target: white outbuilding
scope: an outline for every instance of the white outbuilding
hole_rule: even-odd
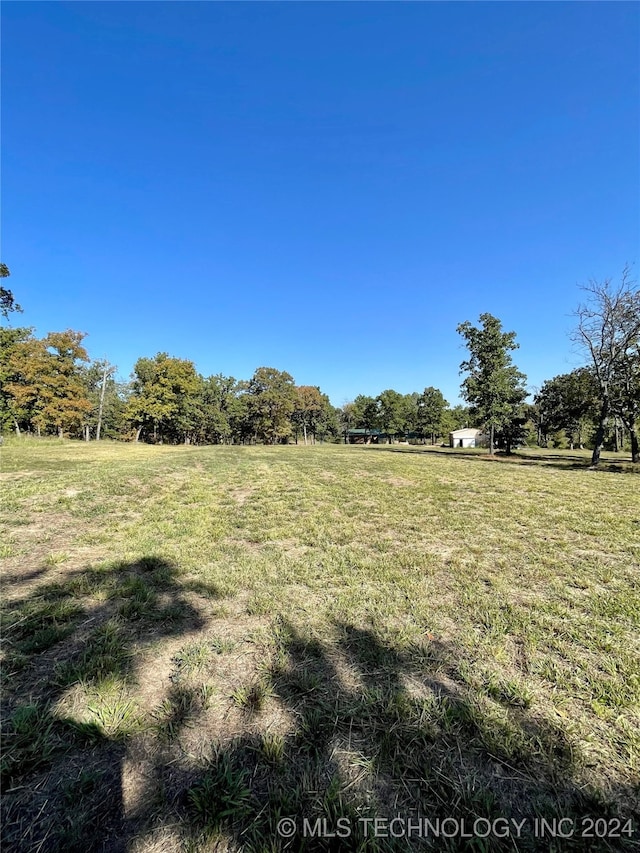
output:
[[[479,447],[486,444],[486,438],[481,430],[472,428],[464,428],[449,433],[449,439],[450,447],[455,448],[460,448]]]

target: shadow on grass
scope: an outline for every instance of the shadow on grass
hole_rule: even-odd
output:
[[[449,818],[445,834],[430,833],[431,847],[440,850],[554,850],[550,836],[536,838],[535,818],[570,819],[577,828],[588,815],[612,821],[611,826],[620,826],[613,803],[626,802],[628,819],[632,791],[627,788],[587,792],[575,777],[580,761],[561,726],[528,712],[526,700],[508,685],[490,685],[486,695],[473,695],[455,679],[459,660],[448,645],[432,641],[400,652],[382,642],[373,632],[344,624],[336,625],[337,637],[333,650],[313,639],[304,639],[291,625],[279,624],[280,655],[269,676],[271,690],[298,722],[293,732],[279,738],[249,736],[213,750],[209,764],[175,804],[175,816],[186,814],[192,831],[199,828],[201,841],[211,843],[220,836],[232,839],[241,850],[397,851],[424,847],[422,818],[430,818],[434,826]],[[611,840],[579,838],[562,840],[562,850],[606,850],[635,849],[632,842],[619,836]],[[291,820],[292,835],[282,838],[277,827],[284,817]],[[342,670],[345,660],[353,681],[346,685]],[[476,837],[461,837],[479,821]],[[487,826],[497,826],[497,833],[482,839]],[[514,846],[515,826],[509,820],[520,823],[520,834]],[[375,818],[383,820],[376,830]]]
[[[599,818],[615,831],[617,814],[638,817],[637,793],[611,775],[608,790],[587,789],[580,775],[585,765],[565,726],[531,707],[530,698],[517,682],[500,682],[471,690],[461,675],[462,651],[427,635],[420,643],[404,644],[351,624],[335,623],[322,641],[278,617],[271,622],[268,651],[258,680],[235,694],[246,723],[240,736],[206,742],[206,698],[180,680],[168,687],[162,715],[153,733],[138,730],[134,711],[118,691],[135,678],[136,644],[155,636],[168,637],[203,628],[203,618],[185,598],[187,587],[165,561],[154,559],[105,571],[78,573],[62,587],[50,586],[31,599],[11,605],[24,621],[8,621],[6,633],[15,655],[32,655],[22,672],[15,671],[3,770],[5,781],[4,850],[124,850],[375,851],[418,849],[491,851],[632,850],[638,844],[621,833],[611,839],[582,837],[585,817]],[[156,738],[134,806],[125,802],[121,773],[140,739]],[[92,719],[56,712],[55,704],[65,690],[82,685],[94,690]],[[49,629],[52,611],[66,601],[68,609],[56,610],[55,628],[70,632],[37,654],[25,650],[24,622],[32,619],[29,637]],[[187,722],[201,730],[204,759],[163,746],[177,741]],[[535,833],[535,818],[572,820],[576,836],[558,840]],[[287,724],[270,729],[260,724],[269,702]],[[83,596],[107,595],[106,601],[92,608],[86,602],[72,609],[80,588]],[[277,830],[282,819],[289,819],[286,838]],[[497,831],[482,839],[487,826]],[[401,823],[383,823],[399,815]]]
[[[127,741],[139,728],[138,714],[128,688],[136,683],[137,652],[158,640],[201,629],[205,622],[186,595],[190,592],[217,598],[216,587],[179,580],[177,568],[161,558],[149,557],[132,564],[122,563],[70,572],[62,582],[41,585],[23,598],[12,597],[2,607],[3,667],[3,746],[1,766],[3,793],[2,841],[4,850],[127,850],[121,780]],[[73,690],[82,690],[89,713],[76,715],[73,705],[58,703]],[[23,575],[22,582],[38,577],[39,571]]]
[[[499,450],[493,457],[487,452],[482,452],[451,449],[434,449],[430,447],[411,447],[410,449],[383,445],[366,448],[367,452],[390,452],[408,454],[428,454],[431,458],[442,459],[453,457],[479,462],[548,468],[557,468],[563,470],[594,470],[612,473],[640,473],[640,465],[633,464],[630,459],[602,459],[596,470],[591,468],[590,459],[582,455],[568,453],[559,455],[522,453],[515,451],[509,455]]]

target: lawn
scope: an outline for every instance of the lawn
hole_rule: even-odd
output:
[[[495,462],[478,453],[392,447],[183,447],[26,441],[4,445],[2,466],[3,648],[3,849],[24,851],[395,850],[638,850],[640,808],[640,478],[609,456],[602,471],[589,471],[586,453],[524,455]]]

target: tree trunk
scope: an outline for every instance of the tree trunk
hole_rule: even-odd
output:
[[[140,437],[142,430],[142,426],[139,426],[136,431],[135,442],[139,442]]]
[[[609,399],[607,393],[603,398],[599,420],[594,441],[594,448],[591,461],[591,467],[598,466],[604,441],[604,437],[609,414]]]
[[[630,429],[631,446],[632,462],[636,463],[640,462],[640,452],[639,441],[637,431],[634,425],[634,428]]]
[[[90,428],[88,424],[84,424],[84,438],[85,442],[89,442],[90,440]]]
[[[96,441],[100,441],[102,421],[104,401],[107,377],[107,368],[105,363],[99,406],[99,410],[96,433]]]
[[[494,437],[495,429],[493,424],[491,424],[490,427],[489,435],[490,451],[490,455],[494,455]]]
[[[58,435],[59,439],[63,439],[64,438],[64,434],[63,429],[60,425],[58,428]]]
[[[16,433],[17,436],[20,437],[21,433],[19,425],[17,420],[14,418],[15,429]]]
[[[307,433],[306,422],[303,422],[303,429],[304,441],[305,447],[307,444]]]

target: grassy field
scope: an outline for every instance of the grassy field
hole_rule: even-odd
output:
[[[587,470],[587,453],[535,454],[494,462],[479,454],[393,447],[162,447],[25,441],[4,446],[2,467],[3,647],[3,849],[24,851],[387,850],[637,850],[640,788],[640,478],[610,456],[600,472]],[[573,838],[553,839],[546,828],[562,817],[573,820]],[[453,820],[438,837],[416,819]],[[513,823],[505,836],[501,819],[523,821],[519,835]]]

